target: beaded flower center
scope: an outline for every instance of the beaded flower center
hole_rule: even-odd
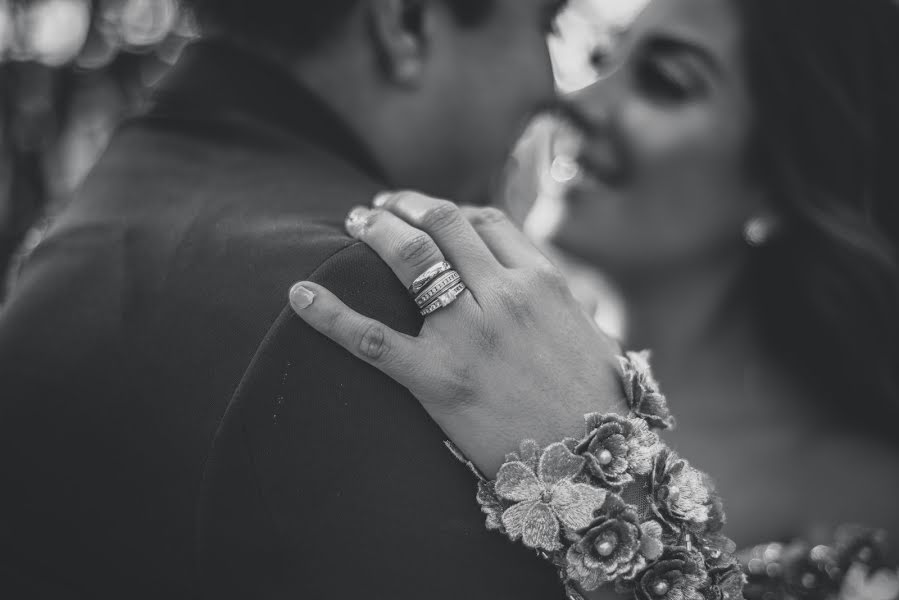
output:
[[[613,532],[606,532],[598,541],[597,546],[596,544],[597,552],[603,557],[608,557],[613,554],[619,542],[618,536]]]
[[[670,590],[670,585],[665,581],[658,581],[653,587],[653,592],[655,596],[659,597],[663,597],[667,595]]]

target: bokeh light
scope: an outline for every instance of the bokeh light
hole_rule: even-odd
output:
[[[8,273],[8,281],[15,279],[16,267],[44,233],[54,214],[62,209],[105,148],[115,128],[124,116],[140,110],[149,98],[151,87],[177,58],[185,45],[195,36],[195,27],[178,0],[0,0],[0,304],[6,292],[2,273]]]
[[[23,41],[24,46],[21,50],[23,57],[30,60],[36,60],[52,67],[62,65],[74,59],[80,51],[86,40],[90,27],[90,5],[83,0],[36,0],[25,7],[21,17],[24,21],[26,34]]]
[[[178,14],[178,7],[174,0],[126,0],[116,15],[118,21],[117,28],[125,45],[133,47],[145,47],[154,45],[163,41],[174,27]]]
[[[0,0],[0,62],[1,62],[12,43],[13,29],[13,23],[8,0]]]

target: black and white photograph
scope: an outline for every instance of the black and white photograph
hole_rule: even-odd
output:
[[[0,0],[0,600],[899,600],[899,0]]]

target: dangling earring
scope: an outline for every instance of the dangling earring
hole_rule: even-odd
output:
[[[749,246],[757,248],[766,245],[771,238],[773,231],[773,225],[769,218],[762,217],[756,217],[748,221],[745,226],[743,233],[744,239]]]

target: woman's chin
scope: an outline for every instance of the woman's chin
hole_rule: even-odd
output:
[[[600,249],[589,243],[582,232],[577,231],[577,228],[584,228],[582,223],[572,223],[566,219],[558,224],[558,226],[549,237],[548,240],[552,247],[563,253],[566,257],[586,264],[592,267],[598,268],[602,261],[599,259]]]
[[[556,227],[546,239],[549,244],[560,252],[567,258],[600,272],[605,276],[613,278],[622,270],[626,272],[638,265],[639,261],[626,241],[620,237],[620,233],[609,227],[607,223],[599,223],[591,219],[578,218],[577,214],[567,214],[558,222]]]
[[[596,204],[604,202],[595,195],[595,191],[576,186],[566,190],[563,200],[559,202],[558,213],[547,238],[550,243],[575,259],[592,263],[602,253],[604,221],[600,216],[604,209]]]

